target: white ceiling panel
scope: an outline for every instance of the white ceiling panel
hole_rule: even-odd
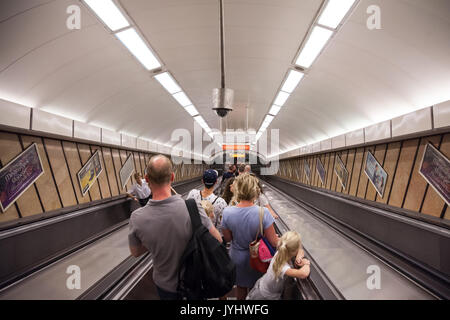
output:
[[[446,0],[361,0],[358,6],[314,63],[269,128],[280,129],[281,151],[327,139],[450,99],[450,2]],[[110,129],[168,144],[173,130],[184,127],[192,132],[194,121],[114,36],[79,0],[5,0],[0,2],[0,98],[62,115]],[[223,128],[258,130],[312,23],[323,1],[319,0],[225,0],[225,22],[226,85],[235,91],[234,110],[223,122]],[[159,57],[164,66],[174,77],[212,129],[219,127],[219,119],[211,109],[212,89],[220,85],[219,34],[218,0],[115,0]],[[368,5],[378,5],[381,9],[381,30],[369,30],[366,25]],[[81,6],[81,30],[67,30],[68,5]]]
[[[271,126],[280,129],[281,140],[285,149],[291,148],[287,141],[295,141],[293,145],[312,142],[360,128],[432,105],[450,99],[450,42],[448,38],[450,31],[450,1],[432,0],[430,1],[362,1],[348,21],[332,40],[319,57]],[[369,30],[365,24],[369,16],[366,12],[368,5],[380,5],[382,30]]]

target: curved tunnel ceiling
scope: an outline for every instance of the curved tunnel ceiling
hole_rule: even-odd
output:
[[[319,57],[269,128],[280,128],[281,150],[325,139],[450,99],[450,2],[446,0],[362,0],[346,22]],[[171,132],[179,127],[193,130],[193,120],[159,84],[81,2],[62,0],[5,0],[0,2],[0,98],[69,117],[73,119],[169,144]],[[235,90],[234,110],[223,122],[228,129],[258,129],[277,91],[323,1],[316,0],[225,0],[226,86]],[[219,119],[211,109],[211,89],[220,85],[219,58],[218,2],[210,0],[119,0],[120,5],[137,26],[164,64],[188,95],[211,128],[219,127]],[[382,29],[370,31],[366,25],[368,5],[380,5]],[[73,4],[81,6],[81,30],[67,30],[67,7]]]

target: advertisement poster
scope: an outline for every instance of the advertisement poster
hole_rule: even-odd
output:
[[[380,164],[378,162],[371,152],[368,152],[365,166],[364,170],[369,180],[375,188],[380,197],[383,198],[386,185],[387,181],[387,174]]]
[[[124,188],[131,176],[134,171],[134,162],[132,156],[132,154],[130,153],[127,158],[127,159],[124,164],[120,170],[119,174],[121,182],[122,189],[124,189]]]
[[[325,183],[325,178],[326,172],[319,158],[317,158],[316,163],[316,169],[321,181],[322,185],[326,184]]]
[[[335,165],[335,172],[341,184],[344,189],[345,190],[347,186],[348,178],[348,172],[339,155],[336,156]]]
[[[424,178],[443,199],[450,206],[450,164],[449,159],[436,149],[432,144],[428,144],[426,147],[420,168],[419,172]]]
[[[44,173],[44,171],[38,150],[37,144],[34,143],[25,150],[0,170],[0,206],[3,213]]]
[[[307,161],[305,159],[304,162],[304,171],[307,179],[309,183],[311,178],[311,173],[309,165]]]
[[[83,197],[94,183],[103,170],[102,165],[100,159],[99,151],[97,150],[91,157],[77,174]]]

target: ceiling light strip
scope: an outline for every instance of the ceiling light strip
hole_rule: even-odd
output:
[[[147,70],[151,70],[156,69],[161,67],[161,64],[153,53],[134,28],[129,28],[125,30],[117,33],[115,35],[123,44],[135,57]]]
[[[135,24],[130,22],[132,19],[125,14],[123,9],[111,0],[83,0],[84,3],[103,23],[122,43],[143,66],[148,70],[153,70],[161,67],[162,65],[154,51],[139,32]]]
[[[336,29],[347,15],[354,4],[355,4],[356,0],[329,0],[325,8],[321,14],[319,18],[317,23],[324,26],[334,29]]]
[[[190,116],[195,117],[199,115],[199,112],[174,78],[168,71],[157,74],[154,77],[169,94],[171,94],[174,99],[184,108],[186,112],[188,112]],[[208,130],[210,128],[207,126]]]
[[[289,98],[291,93],[295,90],[304,76],[304,73],[294,69],[290,69],[282,83],[281,90],[280,88],[269,111],[265,119],[260,128],[259,132],[264,132],[273,120],[274,118],[280,111],[286,102]],[[256,142],[261,135],[262,134],[256,134]]]
[[[85,4],[89,7],[102,22],[113,32],[123,29],[130,26],[130,24],[127,19],[121,11],[112,0],[84,0]]]
[[[307,36],[296,57],[294,64],[305,69],[309,69],[324,49],[333,35],[335,34],[342,25],[345,18],[349,16],[351,9],[356,7],[360,0],[328,0],[322,7],[311,26]],[[256,136],[256,142],[265,131],[278,113],[304,77],[304,73],[297,70],[291,69],[283,82],[282,86],[277,95],[271,107]],[[267,116],[272,117],[269,121]]]

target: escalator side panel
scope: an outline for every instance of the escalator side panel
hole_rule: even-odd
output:
[[[35,226],[27,230],[14,232],[14,230],[4,231],[0,233],[0,237],[4,237],[0,240],[0,256],[8,262],[0,264],[0,288],[5,285],[13,279],[25,274],[31,269],[45,262],[59,253],[119,223],[128,219],[130,215],[130,208],[131,202],[122,199],[105,204],[92,208],[88,208],[82,212],[78,212],[69,218],[61,217],[55,221],[49,223],[42,221],[39,226]]]
[[[441,228],[430,226],[420,221],[416,221],[391,213],[344,199],[330,195],[295,184],[285,182],[278,178],[265,176],[264,179],[287,194],[297,199],[306,199],[308,204],[317,209],[326,212],[337,220],[382,243],[397,253],[421,264],[422,267],[429,268],[430,272],[434,272],[441,275],[444,279],[450,277],[450,243],[450,232]]]

